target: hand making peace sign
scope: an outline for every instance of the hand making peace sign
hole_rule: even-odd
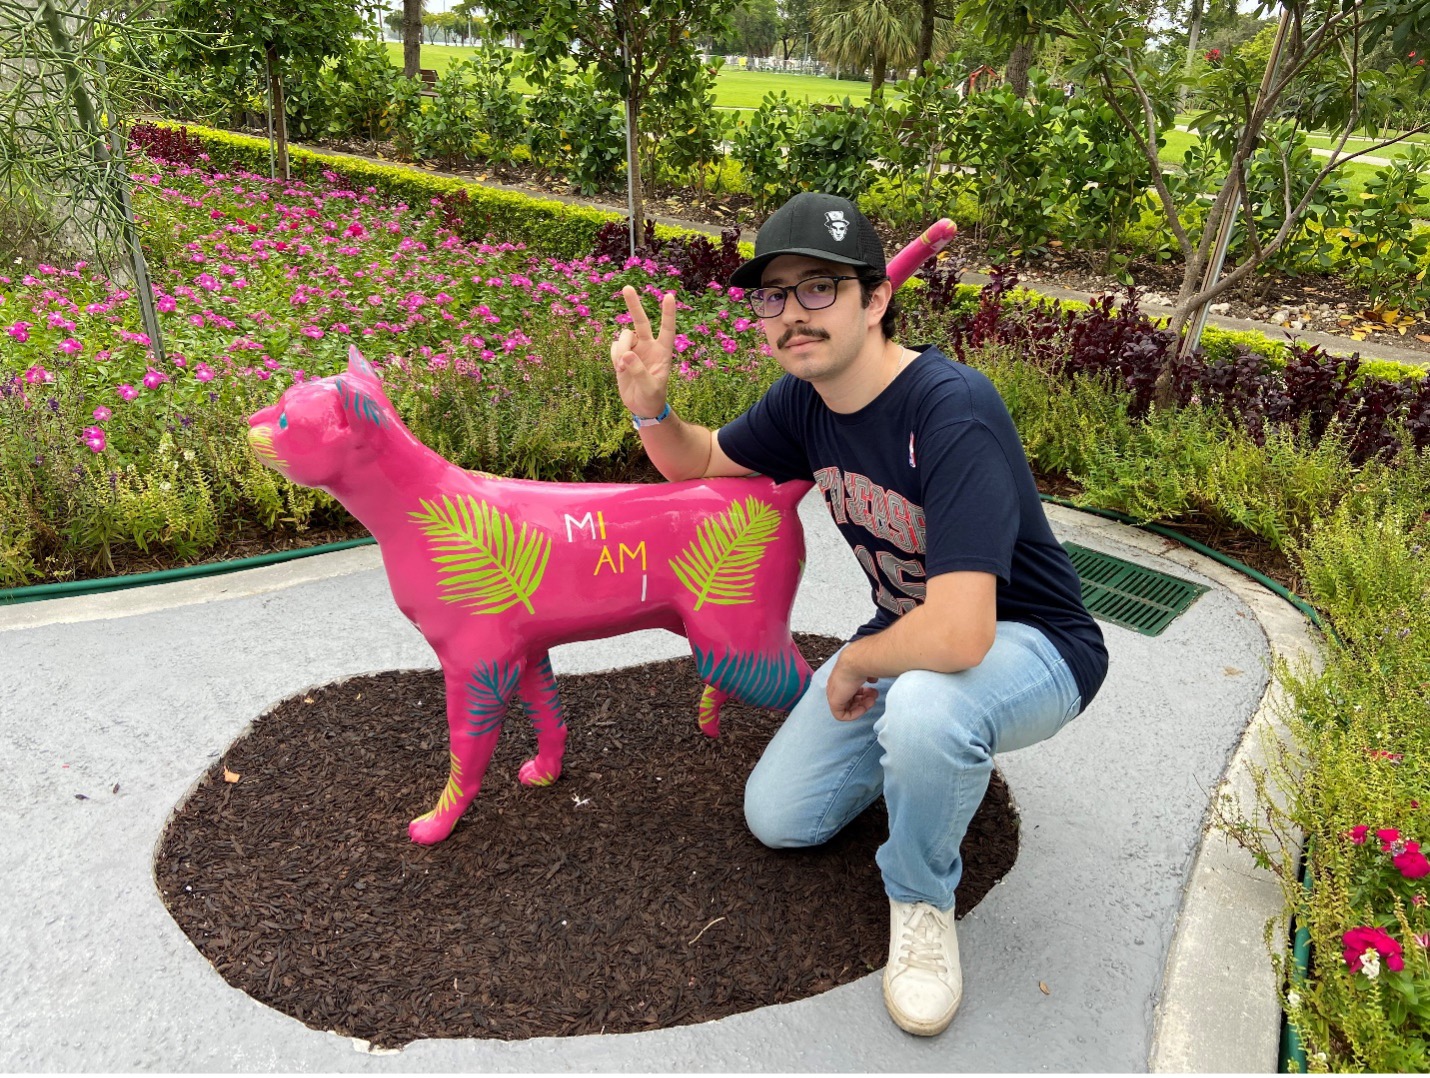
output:
[[[673,292],[665,292],[660,307],[660,328],[653,337],[651,325],[635,288],[628,285],[621,292],[632,320],[631,326],[622,330],[611,344],[611,358],[617,376],[619,392],[623,402],[634,416],[655,417],[665,408],[675,333],[676,298]]]

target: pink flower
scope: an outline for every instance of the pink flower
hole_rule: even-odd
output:
[[[164,295],[158,299],[156,306],[157,310],[162,313],[171,313],[177,310],[177,302],[172,296]]]
[[[94,453],[102,452],[107,447],[105,432],[97,426],[85,427],[82,435],[82,439],[85,445]]]
[[[1430,875],[1430,862],[1420,851],[1419,843],[1407,840],[1404,844],[1404,850],[1392,858],[1393,863],[1406,879],[1415,879]]]
[[[21,321],[15,323],[9,328],[8,333],[11,338],[20,343],[26,343],[29,339],[29,331],[31,324],[26,322]]]
[[[302,327],[299,332],[308,337],[314,339],[322,339],[325,335],[324,331],[316,326],[311,325]]]
[[[1345,834],[1353,844],[1360,845],[1365,843],[1369,829],[1368,825],[1358,825]]]
[[[1387,967],[1393,971],[1403,970],[1404,966],[1402,946],[1381,928],[1368,926],[1359,926],[1343,933],[1343,956],[1349,968],[1354,972],[1361,972],[1363,961],[1369,951],[1385,958]]]
[[[81,343],[73,337],[69,337],[59,343],[58,349],[68,355],[73,355],[81,352],[83,347]]]
[[[24,375],[24,379],[27,384],[36,384],[52,382],[54,379],[54,375],[42,366],[37,364],[27,369]]]
[[[130,384],[125,383],[118,386],[116,391],[121,398],[127,401],[133,401],[138,395],[138,391]]]
[[[149,369],[141,381],[146,389],[154,389],[163,383],[169,380],[167,375],[155,370]]]
[[[1380,829],[1376,831],[1376,837],[1381,841],[1381,848],[1383,852],[1389,852],[1394,844],[1399,841],[1400,837],[1399,830],[1392,828]]]
[[[206,363],[200,362],[195,369],[194,375],[197,380],[201,382],[206,382],[210,381],[215,377],[215,373]]]
[[[98,422],[103,422],[111,418],[112,413],[110,409],[104,406],[100,406],[93,410],[93,418]]]

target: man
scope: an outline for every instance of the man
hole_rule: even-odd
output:
[[[679,420],[665,401],[675,327],[675,297],[664,296],[656,335],[632,287],[624,291],[632,322],[610,349],[621,393],[652,463],[670,480],[762,473],[778,481],[812,479],[871,581],[878,613],[814,677],[748,779],[744,811],[753,834],[772,848],[822,844],[882,794],[889,812],[889,837],[875,855],[891,905],[890,953],[883,980],[885,1004],[896,1024],[913,1034],[934,1035],[946,1028],[962,998],[962,978],[954,920],[954,893],[962,872],[959,844],[986,790],[994,753],[1030,745],[1054,734],[1091,701],[1107,670],[1102,634],[1082,604],[1077,573],[1050,530],[1025,456],[1005,406],[987,378],[929,346],[910,350],[891,340],[895,311],[883,253],[871,225],[852,203],[830,195],[804,192],[783,205],[758,232],[754,256],[731,277],[760,320],[774,356],[787,373],[753,407],[717,432]]]

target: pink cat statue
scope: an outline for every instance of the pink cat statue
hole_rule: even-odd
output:
[[[436,651],[445,679],[451,773],[434,809],[410,822],[409,836],[420,844],[445,839],[478,792],[514,692],[519,695],[536,730],[537,754],[521,766],[518,779],[526,785],[549,785],[561,772],[567,730],[548,654],[553,645],[660,627],[688,637],[705,688],[697,710],[700,730],[717,737],[721,704],[727,699],[785,711],[801,697],[811,671],[790,637],[789,617],[804,560],[804,535],[795,507],[813,484],[803,481],[778,484],[761,477],[635,485],[547,483],[495,477],[454,466],[418,441],[402,423],[370,364],[352,347],[346,373],[292,386],[277,403],[249,417],[248,443],[264,463],[297,484],[325,490],[346,507],[377,539],[396,604]]]
[[[299,485],[322,489],[342,503],[377,539],[396,604],[436,651],[445,679],[450,756],[449,779],[434,808],[409,824],[410,838],[431,845],[446,838],[477,794],[514,693],[522,700],[536,731],[537,755],[520,766],[519,781],[528,785],[550,785],[561,773],[567,731],[548,654],[551,646],[659,627],[688,637],[704,689],[698,708],[699,729],[717,737],[721,704],[727,699],[787,711],[802,695],[812,672],[792,641],[788,621],[804,560],[804,537],[796,506],[813,483],[752,477],[637,485],[545,483],[503,478],[462,469],[421,444],[402,423],[373,368],[353,346],[346,373],[292,386],[276,404],[249,417],[248,440],[262,462]],[[956,228],[945,218],[891,259],[887,270],[895,288],[952,239]]]

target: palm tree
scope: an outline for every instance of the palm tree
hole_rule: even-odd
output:
[[[820,55],[842,67],[857,69],[871,66],[871,97],[881,94],[887,69],[891,65],[898,69],[911,67],[918,58],[918,35],[921,19],[921,9],[917,0],[817,0],[811,10],[815,46]]]

